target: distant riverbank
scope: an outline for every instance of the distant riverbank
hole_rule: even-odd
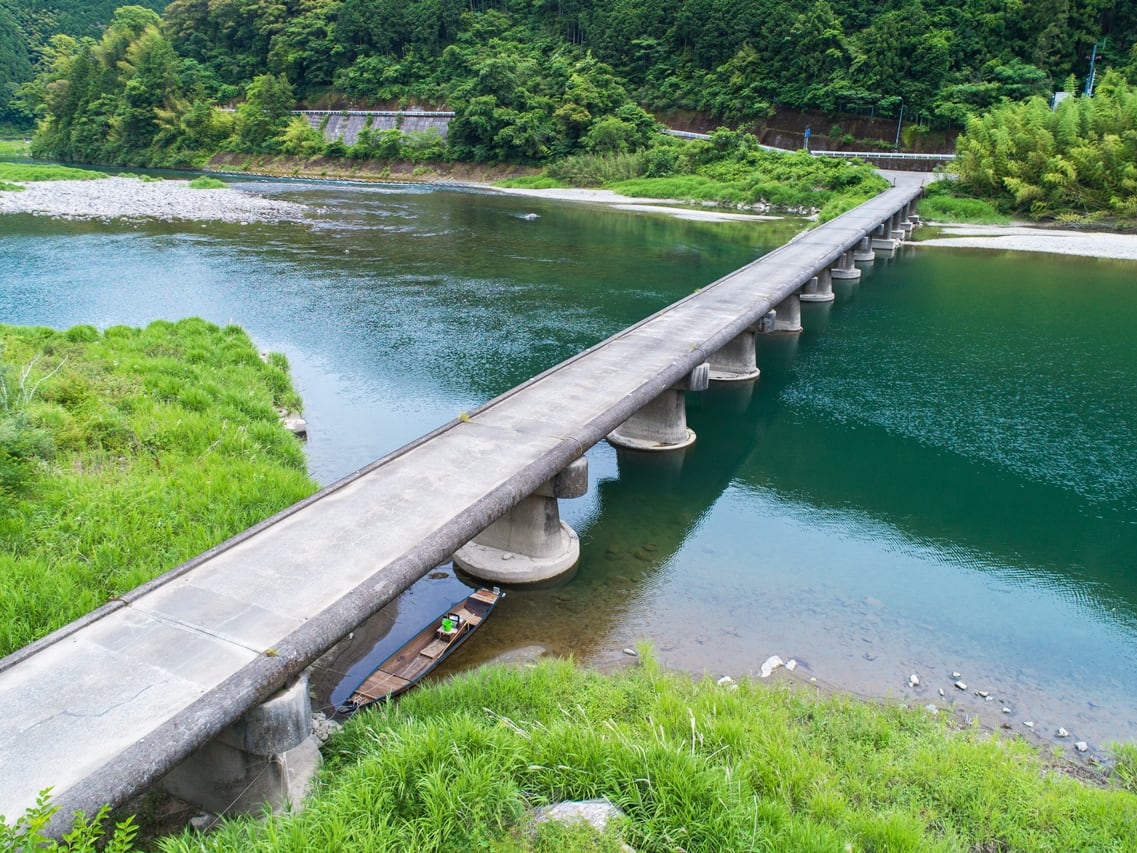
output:
[[[133,177],[111,177],[90,181],[63,180],[26,182],[23,191],[0,192],[0,213],[44,215],[64,219],[138,219],[244,222],[259,221],[302,221],[313,211],[303,205],[232,188],[203,190],[191,188],[188,180],[144,180]],[[943,224],[934,237],[917,240],[917,245],[1052,253],[1112,259],[1137,260],[1137,234],[1048,229],[1024,224],[1005,226]],[[755,220],[778,218],[703,208],[682,207],[677,199],[649,199],[628,197],[608,190],[584,188],[534,189],[502,188],[481,180],[462,178],[492,178],[488,173],[458,177],[434,175],[437,185],[545,199],[601,204],[634,212],[658,212],[681,218],[710,221]],[[398,182],[405,176],[368,175],[363,180]]]
[[[25,213],[63,219],[136,219],[223,221],[232,222],[302,220],[309,212],[305,206],[234,189],[192,189],[187,180],[165,180],[149,181],[131,177],[108,177],[95,180],[30,181],[23,184],[23,191],[0,191],[0,213]]]
[[[920,246],[940,246],[958,248],[975,248],[1046,253],[1125,260],[1137,260],[1137,234],[1059,230],[1021,225],[1002,226],[946,224],[938,227],[939,237],[917,240]]]

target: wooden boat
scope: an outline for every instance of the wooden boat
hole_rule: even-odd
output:
[[[406,692],[444,660],[477,629],[505,594],[498,589],[489,590],[482,588],[454,604],[385,660],[353,690],[352,694],[338,710],[339,714],[348,714],[374,703],[387,700]]]

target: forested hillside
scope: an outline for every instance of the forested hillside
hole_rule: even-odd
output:
[[[110,22],[115,8],[121,4],[121,0],[49,0],[42,2],[27,0],[0,0],[0,126],[30,123],[31,118],[12,101],[17,88],[31,79],[38,52],[54,34],[97,37]],[[169,0],[138,0],[139,4],[157,11],[164,9]]]
[[[1127,0],[499,0],[172,0],[161,17],[142,5],[121,7],[98,39],[55,36],[43,52],[38,75],[22,94],[41,116],[33,151],[55,159],[154,166],[192,164],[221,149],[263,154],[546,164],[580,156],[633,157],[614,169],[626,178],[698,173],[707,179],[735,181],[753,157],[743,149],[730,166],[711,167],[724,149],[680,150],[655,133],[655,118],[687,110],[742,130],[782,109],[904,117],[911,127],[959,129],[996,106],[1085,87],[1093,53],[1099,78],[1112,71],[1114,93],[1137,78],[1137,5]],[[448,139],[409,139],[397,132],[366,131],[352,148],[325,139],[289,110],[302,104],[340,109],[414,104],[454,109]],[[23,0],[0,0],[0,11],[17,18],[23,33],[49,17],[30,15]],[[13,74],[27,69],[30,58],[17,43],[4,42]],[[1124,136],[1129,125],[1124,117],[1101,126]],[[84,21],[97,22],[96,4],[89,5]],[[1124,198],[1111,209],[1129,209]]]
[[[525,42],[549,51],[585,50],[612,68],[636,102],[654,111],[689,107],[728,121],[759,116],[776,104],[833,111],[858,107],[897,111],[900,101],[943,122],[959,121],[967,109],[1045,91],[1071,74],[1084,78],[1093,44],[1098,41],[1105,64],[1130,64],[1137,31],[1137,5],[1121,0],[687,0],[289,0],[173,0],[165,18],[178,51],[206,65],[226,83],[239,85],[261,72],[285,73],[300,93],[313,96],[331,87],[357,99],[419,97],[438,100],[447,98],[446,50],[478,32],[501,39],[504,46]],[[506,50],[497,57],[514,73],[519,67]]]

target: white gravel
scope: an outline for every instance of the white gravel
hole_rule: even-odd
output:
[[[941,225],[940,230],[941,236],[930,239],[917,239],[914,245],[1035,252],[1137,261],[1137,235],[1098,232],[1066,231],[1024,226]]]
[[[231,222],[302,220],[309,211],[305,206],[291,202],[271,199],[235,189],[191,189],[185,180],[144,181],[127,177],[109,177],[96,180],[27,182],[23,191],[0,191],[0,213],[27,213],[65,219],[108,219],[215,220]]]

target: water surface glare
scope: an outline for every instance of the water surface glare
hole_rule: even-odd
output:
[[[574,579],[557,589],[513,591],[480,633],[447,664],[451,671],[530,644],[599,665],[615,665],[638,639],[650,639],[663,663],[713,675],[755,675],[770,654],[800,661],[803,677],[912,704],[950,704],[990,723],[1050,735],[1060,726],[1095,745],[1137,738],[1137,396],[1136,265],[1120,262],[935,248],[908,248],[867,268],[860,284],[839,283],[833,306],[805,306],[803,336],[760,341],[760,381],[689,396],[689,422],[700,438],[689,450],[660,457],[617,452],[604,443],[589,450],[591,488],[587,497],[562,503],[562,514],[582,535],[583,559]],[[800,223],[704,223],[582,205],[455,190],[244,180],[245,189],[308,203],[318,210],[309,224],[81,223],[11,215],[0,222],[0,321],[21,324],[110,326],[195,316],[246,327],[261,347],[286,353],[305,401],[312,475],[327,484],[770,250],[800,230]],[[450,576],[421,582],[399,606],[415,624],[458,594],[462,586]],[[372,657],[398,639],[389,614],[358,636],[352,654]],[[951,686],[959,671],[968,691]]]

